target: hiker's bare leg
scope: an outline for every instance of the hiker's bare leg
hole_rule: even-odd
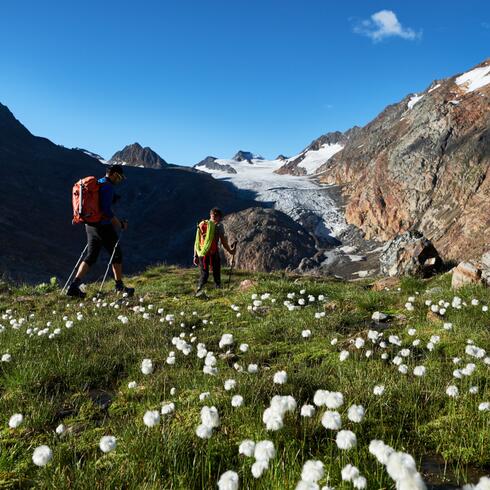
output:
[[[115,281],[121,281],[122,279],[122,263],[118,263],[116,264],[112,264],[112,268],[114,276]]]
[[[88,271],[89,271],[90,267],[86,262],[82,261],[79,267],[75,278],[78,279],[80,279],[85,276]]]

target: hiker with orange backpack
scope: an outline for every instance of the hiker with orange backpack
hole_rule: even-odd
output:
[[[74,214],[73,223],[84,223],[87,236],[87,251],[79,267],[75,277],[68,288],[66,295],[76,297],[85,297],[85,293],[80,288],[81,280],[97,260],[102,247],[106,249],[111,257],[111,263],[115,281],[115,292],[120,293],[125,293],[129,296],[134,295],[134,288],[126,287],[122,279],[122,253],[117,232],[116,230],[127,230],[127,222],[119,219],[112,211],[112,204],[114,200],[114,186],[118,185],[125,179],[122,166],[115,164],[107,167],[106,175],[98,180],[94,177],[88,177],[77,182],[73,189],[73,208]]]
[[[219,244],[220,242],[228,253],[234,255],[236,251],[236,243],[230,247],[228,240],[225,234],[224,226],[221,222],[223,215],[221,209],[214,207],[210,212],[210,219],[201,221],[197,226],[196,237],[194,247],[194,264],[199,265],[200,271],[200,276],[196,296],[200,296],[203,292],[203,286],[208,282],[210,268],[212,271],[216,288],[221,288],[221,264],[219,250]]]

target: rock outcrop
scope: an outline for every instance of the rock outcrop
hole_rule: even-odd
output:
[[[353,133],[343,148],[318,170],[321,182],[341,184],[347,200],[346,215],[348,222],[360,227],[368,238],[387,240],[408,230],[417,229],[432,241],[443,258],[457,261],[479,257],[484,251],[490,235],[490,59],[465,74],[434,82],[424,91],[407,97],[398,103],[387,107],[377,118],[361,129]]]
[[[143,148],[138,142],[125,147],[123,150],[116,152],[108,162],[110,164],[117,164],[156,169],[160,169],[168,165],[167,162],[149,147]]]
[[[235,260],[235,266],[240,269],[269,272],[270,271],[296,267],[304,257],[308,257],[314,255],[316,251],[314,240],[304,228],[285,214],[277,210],[254,207],[228,215],[224,220],[224,224],[229,243],[238,242]]]
[[[471,284],[483,284],[482,275],[482,271],[476,264],[469,262],[461,262],[458,266],[454,268],[452,272],[451,285],[452,289],[457,289],[463,286]]]
[[[427,277],[441,270],[443,264],[441,259],[433,244],[420,233],[409,231],[398,236],[389,241],[384,247],[379,259],[380,263],[380,270],[383,275],[390,276],[398,276],[409,275],[414,276]]]
[[[199,170],[206,169],[214,171],[219,171],[228,173],[233,174],[237,173],[235,169],[231,165],[219,163],[215,160],[219,160],[217,158],[212,156],[208,156],[193,167]]]

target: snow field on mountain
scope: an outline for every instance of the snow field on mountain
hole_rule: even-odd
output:
[[[469,71],[458,77],[456,79],[455,83],[460,86],[462,86],[466,93],[472,92],[490,83],[490,64],[489,66],[479,67]]]

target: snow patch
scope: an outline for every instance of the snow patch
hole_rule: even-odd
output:
[[[415,95],[411,97],[407,105],[408,109],[412,109],[424,96],[425,95],[419,95],[415,94]]]
[[[435,86],[428,90],[428,93],[430,93],[435,90],[441,86],[441,84],[436,84]]]
[[[304,157],[302,161],[297,166],[305,169],[308,175],[314,174],[317,169],[322,165],[328,161],[331,157],[343,149],[344,146],[338,143],[333,144],[325,144],[320,147],[319,150],[309,150],[304,153]]]
[[[458,86],[462,86],[463,90],[467,93],[472,92],[490,83],[490,66],[486,66],[473,69],[456,78],[455,82]]]

